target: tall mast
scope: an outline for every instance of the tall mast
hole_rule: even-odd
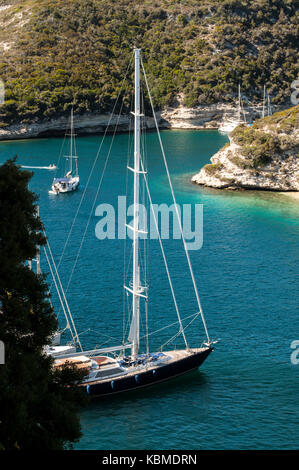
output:
[[[240,88],[240,84],[239,82],[238,89],[238,122],[240,122],[241,118],[241,95]]]
[[[40,262],[40,247],[38,244],[37,248],[36,259],[36,273],[39,275],[41,273]],[[36,216],[39,217],[39,206],[37,206],[36,211]]]
[[[271,108],[271,106],[270,95],[267,93],[267,109],[268,107],[267,111],[269,117],[272,113]]]
[[[266,88],[264,84],[264,88],[263,101],[262,116],[263,119],[265,116],[265,104],[266,92]]]
[[[73,150],[73,106],[71,109],[71,127],[70,144],[70,170],[72,173],[72,168]]]
[[[134,359],[138,356],[139,342],[139,328],[140,306],[139,286],[140,282],[139,257],[139,185],[140,163],[140,49],[135,49],[135,96],[134,129],[134,212],[133,235],[133,290],[132,319],[133,326],[132,337],[132,358]]]

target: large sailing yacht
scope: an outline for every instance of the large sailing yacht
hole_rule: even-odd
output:
[[[74,191],[78,188],[79,184],[78,163],[78,157],[76,154],[76,146],[74,128],[73,109],[72,107],[71,112],[70,134],[66,133],[70,138],[70,154],[64,157],[69,161],[69,167],[64,177],[56,178],[53,179],[52,187],[49,192],[52,194],[57,194],[70,192]]]
[[[145,82],[152,107],[154,113],[150,92],[141,57],[140,49],[134,49],[135,63],[135,108],[133,113],[134,117],[134,165],[126,167],[132,174],[134,192],[133,221],[126,227],[132,234],[131,281],[125,281],[124,290],[127,300],[130,305],[130,324],[128,336],[121,345],[85,351],[81,350],[74,354],[65,354],[55,359],[55,366],[59,367],[66,363],[71,363],[87,370],[87,374],[80,385],[85,388],[87,393],[92,397],[108,396],[141,388],[162,382],[196,369],[204,362],[213,349],[213,342],[210,340],[197,290],[193,272],[181,225],[180,229],[197,302],[196,312],[188,317],[194,318],[201,316],[205,332],[206,338],[199,347],[190,347],[187,341],[185,332],[186,326],[186,318],[181,319],[169,274],[164,251],[162,251],[176,311],[178,320],[179,331],[174,335],[182,337],[185,345],[184,349],[156,349],[151,353],[148,346],[145,352],[141,354],[140,349],[140,316],[143,311],[147,317],[149,285],[143,278],[140,253],[141,247],[140,238],[145,232],[139,212],[139,205],[141,196],[140,179],[143,178],[151,207],[153,206],[151,201],[142,151],[141,134],[141,116],[140,69],[142,65]],[[156,118],[154,114],[156,126],[169,183],[175,206],[178,211],[171,181]],[[156,219],[155,219],[161,250],[163,250]],[[180,219],[177,211],[178,220],[180,225]]]

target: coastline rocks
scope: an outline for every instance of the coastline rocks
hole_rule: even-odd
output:
[[[236,118],[237,111],[235,106],[222,103],[199,106],[195,108],[187,108],[181,105],[174,108],[167,108],[162,111],[156,113],[158,124],[160,128],[182,129],[217,129],[223,120]],[[0,128],[0,140],[9,140],[64,135],[68,122],[68,117],[60,117],[55,119],[40,121],[29,123],[22,123]],[[89,113],[75,116],[75,125],[76,133],[80,135],[89,134],[103,133],[109,122],[109,127],[108,131],[113,132],[116,124],[118,121],[118,131],[127,132],[130,128],[130,119],[128,115],[121,115],[118,119],[118,115],[113,115],[111,119],[109,114]],[[258,108],[250,109],[245,110],[246,117],[248,121],[258,117],[260,112]],[[155,125],[153,117],[146,117],[145,124],[147,129],[154,129]]]
[[[258,121],[251,129],[240,125],[230,136],[230,144],[227,144],[211,158],[211,164],[206,165],[190,179],[193,183],[219,189],[246,189],[280,191],[299,191],[299,136],[298,123],[299,107],[294,107],[289,114],[283,112]],[[286,120],[278,120],[280,115],[287,114]]]
[[[224,121],[232,119],[237,119],[237,108],[233,105],[222,103],[215,103],[217,104],[199,106],[195,108],[187,108],[181,105],[174,108],[168,108],[162,111],[161,116],[168,124],[170,128],[179,129],[218,129],[221,123]],[[249,108],[244,110],[247,122],[251,122],[255,118],[260,116],[260,112],[259,108],[251,109]]]
[[[297,157],[287,156],[285,160],[281,162],[278,158],[274,158],[272,162],[263,168],[251,169],[240,168],[240,163],[234,163],[234,157],[242,161],[241,148],[233,143],[229,146],[221,150],[211,158],[212,165],[208,165],[202,168],[199,173],[194,175],[191,180],[193,183],[219,189],[247,189],[279,191],[299,191],[299,162]]]
[[[53,136],[59,136],[64,135],[66,129],[69,124],[69,117],[60,117],[60,118],[44,121],[25,124],[17,124],[4,128],[0,128],[0,140],[9,140],[31,138]],[[108,131],[113,132],[117,124],[118,131],[128,131],[130,127],[130,123],[129,116],[125,115],[118,116],[116,115],[111,116],[107,114],[96,114],[95,113],[74,116],[76,134],[80,135],[89,134],[103,133],[109,123]],[[145,124],[147,129],[155,128],[154,118],[146,118]],[[163,123],[159,115],[157,116],[158,124],[163,127]]]

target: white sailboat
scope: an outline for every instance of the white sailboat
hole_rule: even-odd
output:
[[[70,134],[66,133],[70,138],[70,154],[64,157],[69,160],[69,168],[64,177],[54,178],[51,189],[49,193],[56,195],[62,193],[66,193],[74,191],[78,188],[79,184],[78,163],[78,157],[76,153],[76,146],[74,128],[73,109],[72,107],[71,112]]]
[[[68,362],[87,369],[87,374],[80,386],[85,387],[86,392],[93,397],[108,396],[141,388],[162,382],[196,369],[201,365],[213,349],[213,342],[210,340],[200,301],[192,268],[182,229],[168,168],[155,114],[154,119],[171,190],[178,217],[184,247],[196,298],[198,311],[187,318],[194,318],[201,317],[205,332],[206,338],[199,347],[191,348],[188,343],[185,332],[186,326],[186,318],[182,319],[178,308],[156,219],[155,222],[161,248],[177,316],[178,332],[165,344],[170,344],[171,340],[180,336],[186,345],[183,349],[164,350],[162,346],[159,351],[150,352],[148,344],[148,334],[146,342],[147,346],[145,353],[140,354],[140,317],[142,312],[147,316],[149,287],[144,273],[141,269],[140,242],[141,234],[145,233],[139,212],[139,205],[141,192],[139,180],[143,177],[151,209],[152,205],[148,184],[141,144],[141,115],[140,71],[141,65],[151,104],[153,108],[150,92],[141,57],[140,49],[135,49],[135,108],[133,113],[134,117],[134,166],[126,166],[133,175],[134,200],[133,211],[134,215],[132,223],[128,224],[127,228],[132,234],[132,281],[125,281],[124,290],[130,306],[130,326],[127,338],[120,345],[78,352],[74,354],[65,354],[55,359],[55,366],[58,367]]]
[[[221,124],[219,128],[219,132],[227,134],[228,133],[232,132],[238,125],[242,123],[246,123],[246,120],[245,115],[243,110],[242,107],[241,93],[240,89],[240,85],[239,83],[238,90],[238,101],[237,118],[235,119],[225,119]],[[243,119],[241,118],[242,110],[243,112]]]

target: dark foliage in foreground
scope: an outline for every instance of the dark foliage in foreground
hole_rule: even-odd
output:
[[[82,393],[76,384],[83,374],[72,368],[53,369],[53,360],[43,353],[44,346],[50,343],[51,337],[58,327],[48,296],[48,288],[43,275],[38,275],[27,267],[26,260],[36,257],[36,245],[46,243],[42,233],[42,222],[36,215],[36,205],[37,197],[27,188],[32,174],[22,170],[15,164],[15,160],[10,160],[0,167],[0,339],[5,343],[5,364],[0,366],[0,449],[61,449],[71,446],[72,442],[77,441],[81,435],[78,408],[84,401]]]

